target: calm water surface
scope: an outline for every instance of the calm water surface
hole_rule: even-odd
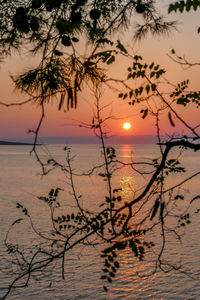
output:
[[[200,281],[192,279],[180,273],[174,273],[165,274],[160,272],[150,277],[137,277],[137,270],[141,276],[153,270],[153,258],[150,254],[143,262],[139,262],[126,250],[121,255],[121,267],[108,293],[104,293],[100,279],[101,261],[99,257],[100,249],[87,249],[81,246],[72,253],[67,255],[65,267],[66,279],[62,281],[60,265],[55,264],[53,269],[46,277],[38,282],[33,281],[29,287],[20,291],[13,291],[7,299],[31,299],[35,300],[44,299],[50,300],[55,299],[65,300],[72,299],[200,299]],[[22,217],[20,213],[16,208],[16,202],[20,202],[29,210],[38,229],[48,227],[49,217],[46,206],[37,200],[37,196],[47,195],[51,187],[57,187],[66,188],[66,180],[62,173],[58,171],[41,178],[39,166],[34,156],[29,156],[29,146],[0,146],[0,264],[0,297],[11,278],[5,271],[7,262],[3,241],[10,224],[15,220]],[[198,215],[195,215],[194,219],[183,239],[182,244],[177,244],[172,238],[169,242],[165,255],[173,261],[179,261],[189,270],[193,271],[196,275],[200,275],[200,240]],[[99,184],[99,176],[92,176],[88,177],[76,177],[75,184],[78,191],[82,196],[84,208],[96,208],[105,196],[105,190],[104,183]],[[72,145],[72,152],[74,156],[72,164],[75,171],[80,173],[88,170],[101,161],[101,151],[97,145]],[[132,157],[133,161],[148,161],[158,155],[155,146],[147,145],[117,145],[116,149],[118,157],[125,162],[129,161]],[[122,168],[118,171],[113,179],[113,187],[123,187],[123,196],[128,200],[132,198],[133,194],[146,181],[143,177],[136,175],[129,169]],[[29,227],[26,223],[18,224],[17,230],[11,233],[12,241],[26,246],[34,240]],[[52,155],[61,162],[65,162],[65,153],[62,145],[50,145],[42,150],[41,154],[45,157]],[[184,164],[189,169],[191,174],[200,168],[200,154],[188,152]],[[198,191],[200,181],[197,176],[192,182],[188,183],[185,187],[186,196],[191,198]],[[168,182],[169,186],[181,180],[181,175],[176,175]],[[160,235],[154,237],[159,245]],[[66,191],[65,197],[70,199],[71,195]]]

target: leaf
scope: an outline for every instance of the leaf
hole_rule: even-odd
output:
[[[90,27],[89,34],[92,41],[99,40],[101,40],[104,34],[104,29],[102,28],[96,28],[92,27],[91,29]]]
[[[132,240],[130,240],[129,246],[132,250],[134,253],[137,258],[138,256],[138,250],[136,245],[134,241]]]
[[[169,14],[173,11],[175,11],[175,8],[173,3],[171,3],[168,8],[168,12]]]
[[[113,54],[106,62],[108,65],[113,63],[115,60],[115,56]]]
[[[69,107],[71,103],[71,108],[73,108],[73,92],[72,88],[68,88],[67,93],[68,91],[67,105],[67,110],[69,110]]]
[[[120,98],[124,97],[123,96],[123,93],[121,93],[117,96]]]
[[[194,0],[192,1],[193,7],[193,8],[196,12],[198,5],[199,7],[199,1],[198,0]]]
[[[62,56],[63,54],[63,53],[55,49],[54,52],[55,55],[58,56]]]
[[[60,101],[58,109],[60,111],[64,103],[65,94],[63,93],[62,92],[60,99]]]
[[[154,67],[154,63],[153,61],[149,67],[149,69],[152,69]]]
[[[185,5],[184,1],[183,0],[179,2],[179,11],[182,13],[184,9]]]
[[[127,77],[127,79],[130,79],[132,77],[132,73],[129,73]]]
[[[115,261],[114,264],[116,268],[119,268],[120,266],[118,261]]]
[[[135,57],[134,55],[134,59],[137,60],[135,61],[142,60],[142,57],[137,55]]]
[[[79,39],[75,37],[72,37],[72,41],[76,43],[79,42]]]
[[[143,91],[143,87],[141,86],[139,89],[139,94],[141,95]]]
[[[113,277],[114,279],[115,275],[113,272],[111,272],[109,273],[110,277]]]
[[[154,71],[157,71],[159,69],[159,65],[158,65],[154,67]]]
[[[108,269],[104,269],[102,270],[104,273],[108,273],[110,271]]]
[[[152,78],[155,74],[155,72],[153,70],[150,74],[150,78]],[[158,74],[158,73],[157,72],[157,74]]]
[[[191,10],[192,4],[192,0],[187,0],[185,6],[187,12],[189,12]]]
[[[168,116],[170,123],[174,128],[175,126],[175,125],[172,119],[171,112],[168,112]]]
[[[105,292],[108,292],[108,288],[105,286],[103,287]]]
[[[175,54],[175,50],[173,49],[171,49],[171,54]]]
[[[184,197],[183,196],[178,194],[178,196],[177,194],[174,198],[174,200],[178,200],[179,199],[184,200]]]
[[[97,39],[97,43],[101,44],[99,43],[104,44],[106,43],[111,45],[112,47],[113,43],[111,40],[110,40],[106,38],[102,38],[98,40]]]
[[[126,99],[128,95],[126,92],[123,96],[123,99]]]
[[[113,193],[115,193],[119,191],[122,191],[122,188],[116,188],[118,189],[113,189]]]
[[[128,53],[124,46],[123,46],[119,40],[117,40],[117,46],[116,47],[124,53],[127,54]]]
[[[112,51],[102,51],[104,52],[99,52],[94,55],[94,58],[98,58],[97,57],[101,58],[103,62],[107,62],[106,61],[111,55]]]
[[[155,91],[156,89],[156,84],[152,84],[151,87],[152,91]]]
[[[140,254],[144,254],[145,250],[143,246],[139,246],[139,250]]]
[[[51,189],[49,193],[49,195],[51,198],[54,194],[54,189]]]
[[[115,267],[113,267],[111,268],[114,273],[116,273],[116,271],[117,271]]]
[[[145,89],[146,89],[147,94],[148,94],[150,90],[150,86],[148,84]]]
[[[185,97],[181,97],[177,100],[177,104],[185,106],[191,101]]]
[[[154,218],[159,207],[160,203],[159,199],[155,199],[157,200],[155,201],[153,209],[152,214],[150,218],[150,220],[154,220],[152,219]]]
[[[148,114],[148,109],[144,109],[143,111],[143,109],[139,112],[143,114],[142,117],[144,120]]]
[[[108,255],[108,260],[111,262],[113,262],[113,257],[110,255]]]

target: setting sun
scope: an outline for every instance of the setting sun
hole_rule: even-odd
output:
[[[125,122],[124,124],[123,122],[123,127],[125,130],[129,130],[131,128],[131,124],[129,122]]]

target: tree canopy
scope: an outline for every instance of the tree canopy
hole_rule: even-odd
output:
[[[170,31],[174,25],[174,22],[168,22],[161,16],[157,12],[153,1],[44,1],[34,0],[32,1],[1,1],[1,52],[2,58],[6,55],[10,55],[13,49],[22,50],[26,49],[34,54],[40,53],[41,57],[41,61],[37,68],[34,69],[13,78],[17,88],[32,95],[40,102],[46,102],[57,93],[62,94],[61,105],[66,94],[67,100],[67,106],[76,107],[77,103],[77,93],[82,87],[82,83],[89,80],[98,84],[103,80],[104,75],[101,69],[97,66],[100,61],[110,65],[114,60],[114,56],[117,50],[127,53],[122,44],[118,41],[113,50],[113,42],[110,37],[120,30],[124,30],[134,25],[132,23],[133,18],[141,16],[143,21],[142,25],[137,24],[135,30],[135,37],[139,39],[150,31],[154,34],[162,34]],[[82,40],[87,41],[91,44],[91,50],[87,55],[83,55],[80,44]]]

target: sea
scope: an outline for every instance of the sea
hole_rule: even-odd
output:
[[[175,268],[168,272],[164,272],[158,269],[154,274],[155,264],[155,258],[161,246],[161,234],[160,230],[150,233],[148,238],[156,243],[155,250],[146,254],[144,261],[138,261],[131,251],[125,250],[119,254],[120,268],[112,284],[108,284],[108,293],[103,288],[104,284],[101,279],[102,260],[100,256],[102,248],[97,246],[86,247],[85,245],[80,245],[71,252],[68,252],[65,258],[65,280],[62,279],[62,270],[60,261],[53,264],[37,278],[32,278],[27,287],[12,290],[6,299],[17,300],[27,299],[36,300],[44,299],[49,300],[59,300],[86,299],[90,300],[119,299],[200,299],[200,231],[199,214],[194,212],[200,208],[200,198],[193,202],[191,223],[183,228],[182,237],[179,242],[172,234],[167,236],[167,245],[163,257],[176,267],[181,267],[185,271],[181,272]],[[62,189],[60,193],[62,204],[62,214],[67,214],[75,208],[68,176],[61,169],[55,169],[43,177],[41,167],[33,153],[31,155],[31,146],[8,146],[0,146],[0,300],[6,292],[9,285],[15,277],[17,272],[17,266],[12,264],[12,273],[10,267],[10,257],[6,250],[4,242],[9,230],[8,240],[11,244],[20,245],[21,249],[29,249],[37,243],[37,237],[32,231],[26,216],[22,214],[21,210],[16,208],[16,203],[19,203],[28,210],[37,231],[46,232],[51,225],[50,220],[50,212],[47,205],[38,197],[46,196],[53,187]],[[91,144],[71,144],[70,148],[71,166],[74,173],[74,186],[84,208],[96,211],[104,200],[107,193],[106,183],[94,167],[103,163],[102,149],[99,145]],[[123,162],[113,175],[112,182],[113,188],[122,188],[122,194],[124,201],[129,201],[143,189],[152,174],[145,174],[152,159],[158,159],[160,155],[158,146],[149,144],[143,145],[123,144],[121,145],[111,145],[115,150],[118,160]],[[188,174],[184,173],[173,174],[167,182],[166,189],[183,181],[187,176],[191,176],[200,169],[200,152],[187,151],[179,158],[183,166],[188,170]],[[44,145],[38,146],[39,157],[45,160],[54,159],[61,164],[66,164],[66,152],[63,145]],[[200,179],[197,175],[190,181],[186,181],[184,187],[178,191],[186,196],[180,209],[184,209],[185,201],[189,201],[200,192]],[[131,161],[135,163],[142,162],[142,166],[134,165],[140,172],[125,165]],[[170,158],[176,158],[180,156],[179,149],[171,153]],[[12,226],[15,220],[21,220]],[[90,172],[94,168],[94,172]]]

